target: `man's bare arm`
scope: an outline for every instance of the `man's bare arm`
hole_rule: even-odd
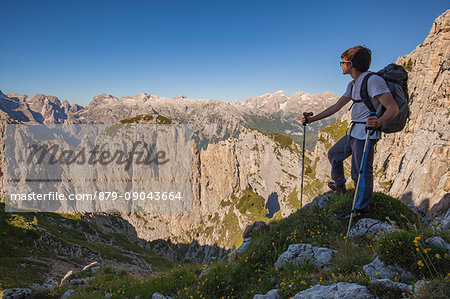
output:
[[[314,116],[306,118],[302,115],[302,122],[304,122],[311,123],[328,117],[336,113],[350,101],[351,101],[351,98],[342,96],[336,103],[326,109],[322,112]]]
[[[382,116],[383,117],[378,118],[375,116],[368,117],[367,123],[367,127],[371,128],[375,128],[380,127],[388,122],[392,119],[398,114],[399,110],[399,109],[391,93],[389,92],[382,94],[377,96],[377,100],[386,108],[386,110]]]

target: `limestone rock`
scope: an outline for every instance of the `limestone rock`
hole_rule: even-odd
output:
[[[251,225],[247,226],[247,227],[244,231],[243,235],[242,235],[244,239],[247,238],[251,237],[253,233],[259,231],[264,230],[268,227],[266,223],[262,221],[257,221]]]
[[[152,295],[152,299],[171,299],[173,298],[169,296],[165,296],[157,292],[156,292]]]
[[[365,286],[357,285],[359,284],[351,283],[340,282],[331,285],[325,286],[318,284],[314,286],[295,295],[293,299],[329,298],[366,299],[371,298],[375,298],[368,290]]]
[[[247,251],[250,246],[252,238],[250,237],[243,239],[243,244],[236,250],[235,255],[237,256],[241,256]]]
[[[71,289],[70,289],[66,290],[66,291],[61,298],[61,299],[65,299],[70,297],[71,295],[75,293],[75,290]]]
[[[69,285],[77,286],[86,285],[87,283],[86,279],[72,279],[74,280],[70,280]]]
[[[446,250],[448,254],[449,252],[450,254],[450,244],[449,244],[444,240],[440,237],[433,237],[425,240],[425,243],[430,247],[440,248]]]
[[[403,292],[413,292],[413,288],[412,285],[405,284],[403,283],[395,282],[389,279],[376,279],[369,281],[370,286],[371,285],[376,285],[381,286],[385,288],[394,289],[396,288],[401,290]]]
[[[321,267],[329,264],[336,251],[328,248],[312,246],[311,244],[304,244],[293,244],[289,245],[288,250],[281,254],[275,264],[275,267],[280,268],[287,263],[292,263],[298,265],[306,261],[310,261],[315,265]]]
[[[377,257],[376,257],[374,261],[367,265],[363,266],[363,269],[366,275],[373,279],[388,279],[393,280],[397,277],[400,281],[409,283],[414,279],[413,275],[409,272],[403,269],[397,265],[387,265]]]
[[[329,194],[325,194],[325,195],[320,196],[314,199],[313,200],[313,201],[305,205],[305,207],[310,206],[317,206],[322,209],[326,209],[325,208],[327,204],[331,198]]]
[[[58,285],[57,282],[50,278],[47,278],[44,282],[44,283],[40,285],[38,284],[34,284],[30,285],[25,288],[18,288],[8,289],[4,291],[3,295],[3,299],[20,299],[29,297],[34,291],[39,290],[51,290],[55,289]]]
[[[258,294],[257,294],[252,298],[255,299],[279,299],[280,297],[277,289],[273,289],[264,295]]]
[[[349,234],[349,238],[353,238],[358,236],[362,236],[366,235],[367,237],[372,238],[379,237],[383,235],[394,231],[395,229],[393,226],[383,222],[382,221],[369,218],[363,218],[356,223],[351,229]]]
[[[432,226],[437,229],[449,230],[450,228],[450,209],[448,209],[447,212],[436,217],[432,220]]]

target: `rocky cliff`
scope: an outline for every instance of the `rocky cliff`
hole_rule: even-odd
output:
[[[195,239],[202,245],[218,245],[225,248],[239,246],[242,242],[241,234],[245,227],[257,220],[269,221],[289,215],[300,207],[298,192],[300,183],[301,163],[301,149],[288,137],[276,133],[266,134],[252,129],[243,129],[238,138],[233,138],[213,144],[209,144],[207,149],[194,149],[193,160],[193,183],[194,197],[192,213],[163,213],[131,214],[123,216],[135,227],[139,237],[146,240],[171,239],[173,243],[181,242],[188,243]],[[304,196],[304,202],[308,201],[310,197]]]

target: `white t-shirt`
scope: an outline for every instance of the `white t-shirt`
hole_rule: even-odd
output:
[[[370,113],[370,111],[364,102],[354,102],[352,109],[351,116],[353,122],[365,122],[363,123],[354,123],[353,127],[349,132],[351,137],[364,140],[366,138],[365,123]],[[379,76],[374,74],[367,80],[367,86],[368,94],[372,103],[378,114],[381,113],[382,105],[375,97],[390,91],[384,79]],[[351,98],[355,100],[362,100],[360,94],[362,82],[364,78],[370,72],[364,72],[359,76],[357,80],[353,80],[348,84],[347,89],[343,96]],[[377,133],[370,136],[370,139],[377,139],[381,138],[381,134],[378,130]]]

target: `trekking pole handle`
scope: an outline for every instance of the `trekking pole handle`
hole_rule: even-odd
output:
[[[367,125],[366,127],[366,132],[369,131],[371,131],[370,134],[371,135],[375,132],[376,128],[367,128]],[[372,112],[372,110],[369,114],[369,116],[376,116],[376,112]]]
[[[310,117],[314,115],[313,112],[304,112],[303,115],[305,118]],[[302,126],[306,126],[306,122],[302,123],[304,125]]]

